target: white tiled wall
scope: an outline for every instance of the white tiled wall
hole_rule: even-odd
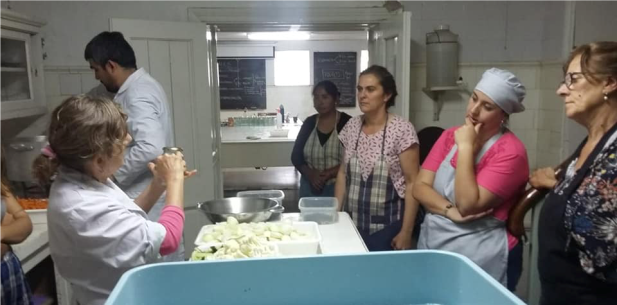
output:
[[[555,93],[556,86],[562,78],[561,63],[486,63],[462,64],[458,71],[471,92],[485,70],[494,66],[510,70],[518,76],[527,88],[527,96],[524,102],[526,112],[511,115],[510,128],[526,146],[531,168],[555,165],[556,160],[561,159],[562,149],[562,127],[564,120],[563,105],[560,99]],[[412,68],[410,119],[418,131],[425,127],[436,126],[447,128],[463,123],[469,94],[464,92],[449,92],[442,97],[443,105],[438,122],[433,120],[433,112],[434,102],[420,89],[425,86],[426,68],[425,64],[414,64]],[[50,112],[65,99],[73,94],[85,93],[98,84],[94,77],[93,72],[85,66],[79,67],[46,67],[45,75],[48,106]],[[310,87],[306,87],[303,94],[298,94],[299,88],[291,87],[267,92],[275,100],[286,100],[290,102],[310,104]],[[19,135],[33,135],[43,133],[48,123],[48,115],[29,121],[24,121],[24,128],[20,129]]]
[[[556,90],[559,83],[563,78],[561,67],[561,63],[544,63],[541,68],[540,91],[540,105],[538,121],[538,134],[537,167],[556,166],[562,158],[562,146],[563,140],[562,133],[565,117],[563,103],[560,97],[556,95]]]
[[[555,93],[556,86],[562,78],[560,64],[543,64],[539,62],[521,63],[485,63],[463,64],[459,66],[459,72],[469,91],[473,89],[484,71],[492,66],[509,70],[518,76],[527,89],[527,95],[524,101],[526,109],[523,113],[513,114],[510,119],[510,129],[521,139],[528,151],[529,163],[531,170],[540,166],[554,165],[555,160],[560,158],[562,147],[562,139],[561,132],[563,121],[563,108],[559,98]],[[426,66],[422,64],[412,66],[411,103],[411,114],[410,119],[418,131],[429,126],[438,126],[445,129],[463,123],[469,94],[464,92],[449,92],[439,98],[444,102],[438,121],[433,121],[433,114],[435,102],[420,89],[424,86],[426,75]]]
[[[94,77],[94,73],[87,66],[82,67],[45,67],[45,90],[48,113],[38,117],[30,117],[3,122],[2,138],[9,138],[17,136],[31,136],[44,134],[49,124],[49,114],[68,97],[78,94],[86,93],[99,83]]]
[[[439,24],[450,24],[452,31],[460,35],[462,62],[511,61],[540,61],[543,54],[542,46],[543,28],[555,23],[546,21],[559,15],[559,11],[551,7],[563,5],[561,1],[555,4],[545,1],[524,2],[504,1],[402,1],[405,10],[412,12],[412,62],[423,62],[425,58],[425,34]],[[83,63],[83,46],[96,34],[109,28],[109,18],[122,18],[173,21],[188,21],[188,7],[217,7],[216,1],[204,1],[200,3],[188,1],[157,1],[145,3],[138,1],[119,1],[110,6],[106,2],[86,1],[11,1],[10,5],[14,10],[45,20],[47,24],[42,31],[46,39],[46,50],[48,57],[46,64],[54,66],[77,65]],[[238,1],[238,8],[250,6],[252,1]],[[347,1],[352,6],[365,1]],[[562,35],[550,35],[555,39],[560,39]],[[375,5],[381,5],[380,1],[374,1]],[[6,0],[1,3],[6,8]]]
[[[70,96],[85,93],[87,92],[99,84],[99,83],[94,77],[94,73],[84,65],[83,67],[46,67],[45,75],[46,79],[46,92],[48,103],[48,107],[51,111],[56,107],[64,100]],[[51,82],[47,83],[49,79]]]
[[[417,63],[424,62],[426,57],[425,38],[426,33],[432,31],[438,24],[449,24],[452,32],[458,34],[461,46],[460,55],[461,62],[517,61],[540,61],[543,57],[543,37],[546,24],[552,22],[558,17],[554,8],[546,1],[527,2],[501,1],[403,1],[404,9],[412,12],[412,62]],[[560,44],[562,35],[551,36]]]

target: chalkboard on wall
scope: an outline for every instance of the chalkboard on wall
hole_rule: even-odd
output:
[[[314,52],[314,83],[316,84],[323,80],[329,80],[336,84],[341,94],[339,106],[346,107],[355,107],[356,101],[356,82],[357,52]]]
[[[219,83],[221,109],[242,109],[246,108],[251,109],[266,109],[266,74],[265,59],[218,59]]]

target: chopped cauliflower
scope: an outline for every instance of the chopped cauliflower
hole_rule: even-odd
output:
[[[191,256],[191,261],[204,260],[211,260],[230,259],[241,258],[264,257],[271,257],[278,256],[278,251],[273,247],[265,243],[254,236],[244,236],[227,240],[226,242],[219,246],[202,246],[196,247]]]

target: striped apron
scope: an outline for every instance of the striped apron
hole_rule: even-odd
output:
[[[337,110],[335,126],[328,140],[322,145],[319,140],[318,131],[317,127],[319,122],[319,117],[318,115],[314,130],[309,137],[303,151],[306,163],[309,167],[320,171],[333,167],[341,163],[342,150],[338,134],[337,127],[340,117],[339,112]],[[310,181],[306,178],[302,176],[300,183],[300,198],[305,197],[314,196],[323,197],[321,196],[334,197],[334,185],[335,179],[333,178],[327,181],[321,191],[322,192],[318,192],[311,187]]]
[[[344,209],[352,218],[369,251],[381,251],[392,250],[391,241],[400,231],[402,225],[401,221],[404,210],[404,200],[399,196],[389,175],[389,170],[384,151],[387,126],[387,118],[384,129],[380,156],[368,178],[364,181],[358,159],[358,144],[362,129],[360,129],[353,154],[346,165],[346,187],[347,191]]]

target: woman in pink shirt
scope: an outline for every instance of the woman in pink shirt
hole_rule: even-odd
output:
[[[464,125],[447,129],[435,144],[423,164],[413,191],[414,196],[428,212],[421,229],[418,248],[450,251],[465,255],[510,289],[514,290],[521,272],[522,248],[518,240],[507,232],[505,224],[509,210],[526,184],[529,174],[527,154],[523,143],[506,127],[510,114],[525,111],[522,102],[526,89],[510,71],[491,68],[484,73],[469,99]]]

